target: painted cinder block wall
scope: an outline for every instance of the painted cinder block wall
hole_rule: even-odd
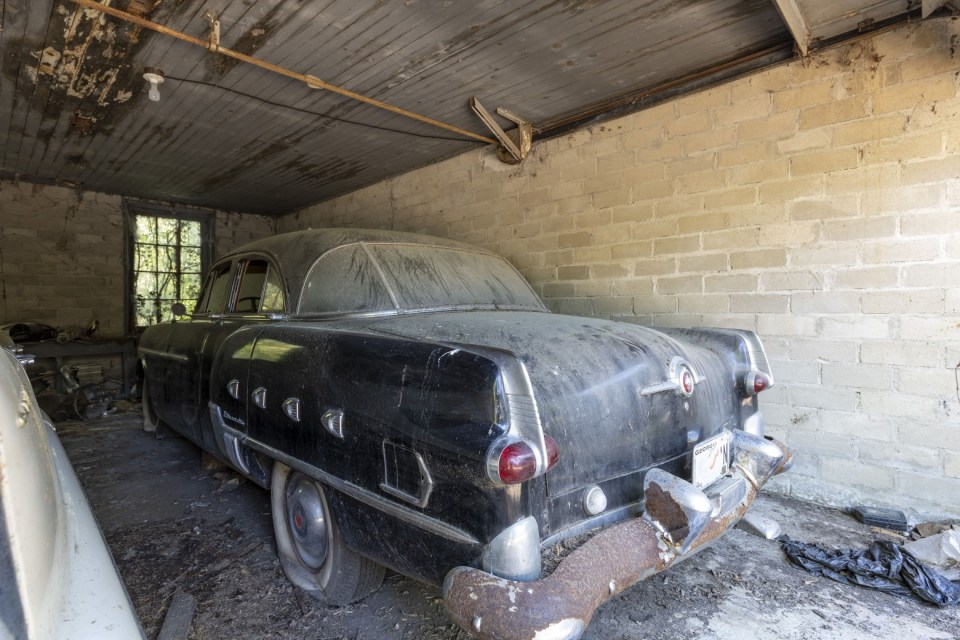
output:
[[[93,320],[99,320],[101,335],[111,337],[124,336],[124,291],[125,249],[123,200],[119,196],[19,181],[2,180],[0,184],[0,322],[34,321],[62,328],[85,327]],[[275,222],[271,218],[216,211],[214,234],[217,256],[245,242],[275,234]]]
[[[553,310],[650,324],[737,327],[758,331],[771,357],[778,385],[761,396],[769,431],[797,450],[796,469],[776,483],[779,490],[839,506],[865,501],[916,509],[925,514],[960,513],[960,404],[955,389],[954,366],[960,363],[960,54],[954,51],[960,23],[947,19],[908,25],[569,135],[536,144],[532,156],[517,168],[501,164],[484,148],[308,208],[280,220],[280,231],[325,226],[366,226],[418,231],[467,241],[503,253],[531,280]]]

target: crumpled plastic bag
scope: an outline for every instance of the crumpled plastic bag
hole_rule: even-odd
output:
[[[955,584],[936,571],[924,565],[895,543],[884,541],[876,541],[866,550],[844,549],[834,550],[793,540],[783,535],[780,540],[783,549],[793,563],[813,573],[819,574],[839,582],[873,588],[902,596],[915,596],[941,607],[960,603],[960,584]]]
[[[917,560],[934,568],[950,580],[960,580],[960,531],[954,530],[948,530],[932,536],[904,544],[902,548]]]

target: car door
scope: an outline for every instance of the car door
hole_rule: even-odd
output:
[[[236,260],[228,259],[217,264],[212,268],[195,311],[190,319],[177,322],[171,325],[166,349],[169,360],[169,376],[173,384],[169,387],[168,397],[174,409],[170,416],[172,426],[199,445],[203,445],[200,428],[201,414],[201,390],[205,352],[213,337],[223,332],[226,315],[231,300],[237,268]]]
[[[199,437],[203,447],[215,451],[219,448],[209,419],[208,402],[213,392],[210,388],[212,368],[220,350],[228,336],[244,326],[276,321],[286,318],[286,293],[281,274],[274,263],[265,256],[252,254],[237,258],[235,270],[236,276],[227,312],[219,320],[216,328],[209,332],[203,346],[200,363],[200,385],[193,410],[199,411]],[[228,381],[227,393],[238,400],[238,407],[249,407],[251,399],[245,379],[236,378]],[[246,409],[241,416],[235,416],[246,422]],[[218,390],[215,395],[222,398],[222,393]],[[219,375],[213,378],[219,380]]]

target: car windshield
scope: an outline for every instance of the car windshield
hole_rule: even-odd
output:
[[[306,279],[300,304],[300,314],[364,312],[397,310],[404,311],[445,308],[499,308],[543,310],[543,305],[527,283],[509,263],[500,257],[475,251],[410,244],[371,244],[343,246],[325,254],[313,265]]]

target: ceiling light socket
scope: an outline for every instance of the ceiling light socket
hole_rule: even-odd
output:
[[[165,74],[159,68],[151,67],[145,67],[143,73],[143,77],[150,85],[148,96],[151,101],[157,102],[160,100],[159,85],[165,81]]]

